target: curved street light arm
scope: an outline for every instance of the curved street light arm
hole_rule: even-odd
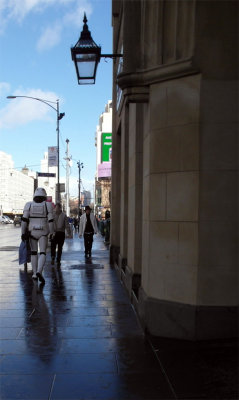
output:
[[[18,95],[14,96],[10,95],[12,96],[7,96],[7,99],[23,98],[27,98],[36,100],[41,102],[47,105],[53,109],[57,114],[57,129],[56,127],[57,135],[57,150],[58,148],[57,157],[57,191],[56,197],[57,201],[60,201],[60,187],[59,178],[60,173],[59,158],[60,149],[59,148],[59,120],[60,120],[64,117],[65,113],[59,113],[59,102],[58,98],[56,101],[49,101],[44,99],[28,96],[22,95]],[[50,103],[56,104],[57,107],[56,108],[51,105]]]
[[[57,112],[58,112],[57,108],[54,107],[50,104],[48,103],[52,103],[57,104],[59,100],[55,101],[50,101],[34,97],[21,95],[19,95],[14,96],[7,96],[8,99],[23,98],[28,98],[36,100],[44,103],[45,104],[46,104]]]

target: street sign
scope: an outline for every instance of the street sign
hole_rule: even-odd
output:
[[[104,162],[111,162],[112,148],[112,133],[102,133],[101,141],[102,147],[101,161]]]
[[[37,176],[40,177],[56,177],[56,173],[47,173],[37,172]]]
[[[60,188],[59,192],[61,193],[65,192],[65,183],[59,183],[59,188]],[[56,189],[57,191],[58,184],[56,184]]]
[[[58,151],[58,147],[56,146],[50,146],[52,147],[48,147],[48,167],[52,167],[57,166]]]

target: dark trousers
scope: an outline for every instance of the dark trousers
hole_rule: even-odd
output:
[[[51,246],[51,257],[55,259],[56,255],[56,247],[58,247],[57,250],[57,262],[60,262],[61,258],[63,245],[65,240],[65,233],[63,232],[56,232],[54,238],[52,239]]]
[[[85,250],[85,254],[89,254],[89,253],[91,254],[92,245],[93,241],[93,235],[95,234],[91,233],[84,233],[84,240]]]

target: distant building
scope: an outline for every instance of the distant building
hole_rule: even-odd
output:
[[[45,151],[43,160],[41,160],[41,172],[51,173],[55,173],[56,175],[55,177],[38,177],[38,185],[39,187],[43,187],[46,191],[48,196],[52,197],[52,200],[55,204],[56,198],[56,192],[57,174],[57,166],[49,166],[48,154],[49,153]]]
[[[99,123],[96,130],[95,145],[97,149],[96,154],[96,167],[95,190],[95,211],[97,215],[104,215],[106,210],[110,210],[111,204],[111,181],[112,141],[112,102],[110,99],[105,107],[105,111],[101,115],[99,119]]]
[[[10,215],[21,214],[23,213],[23,209],[26,202],[32,200],[34,191],[34,180],[35,174],[33,171],[29,171],[25,166],[21,171],[14,169],[14,163],[12,159],[12,156],[1,151],[0,152],[0,189],[1,187],[0,196],[0,214],[6,214]]]
[[[86,205],[90,205],[91,201],[92,203],[91,198],[91,192],[89,191],[84,190],[81,194],[81,203],[83,207],[88,206]]]

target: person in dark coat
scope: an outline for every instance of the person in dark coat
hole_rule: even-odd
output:
[[[66,215],[62,210],[62,207],[60,203],[57,203],[56,206],[54,214],[54,232],[52,236],[51,243],[51,264],[54,265],[56,254],[56,246],[57,248],[57,266],[61,266],[61,261],[62,251],[65,239],[65,230],[71,238],[71,231],[67,216]]]
[[[91,257],[91,253],[93,240],[93,235],[97,233],[97,225],[95,217],[91,212],[91,208],[87,205],[85,208],[85,213],[81,216],[80,220],[79,233],[79,237],[83,237],[81,236],[84,235],[85,256],[86,258]]]

